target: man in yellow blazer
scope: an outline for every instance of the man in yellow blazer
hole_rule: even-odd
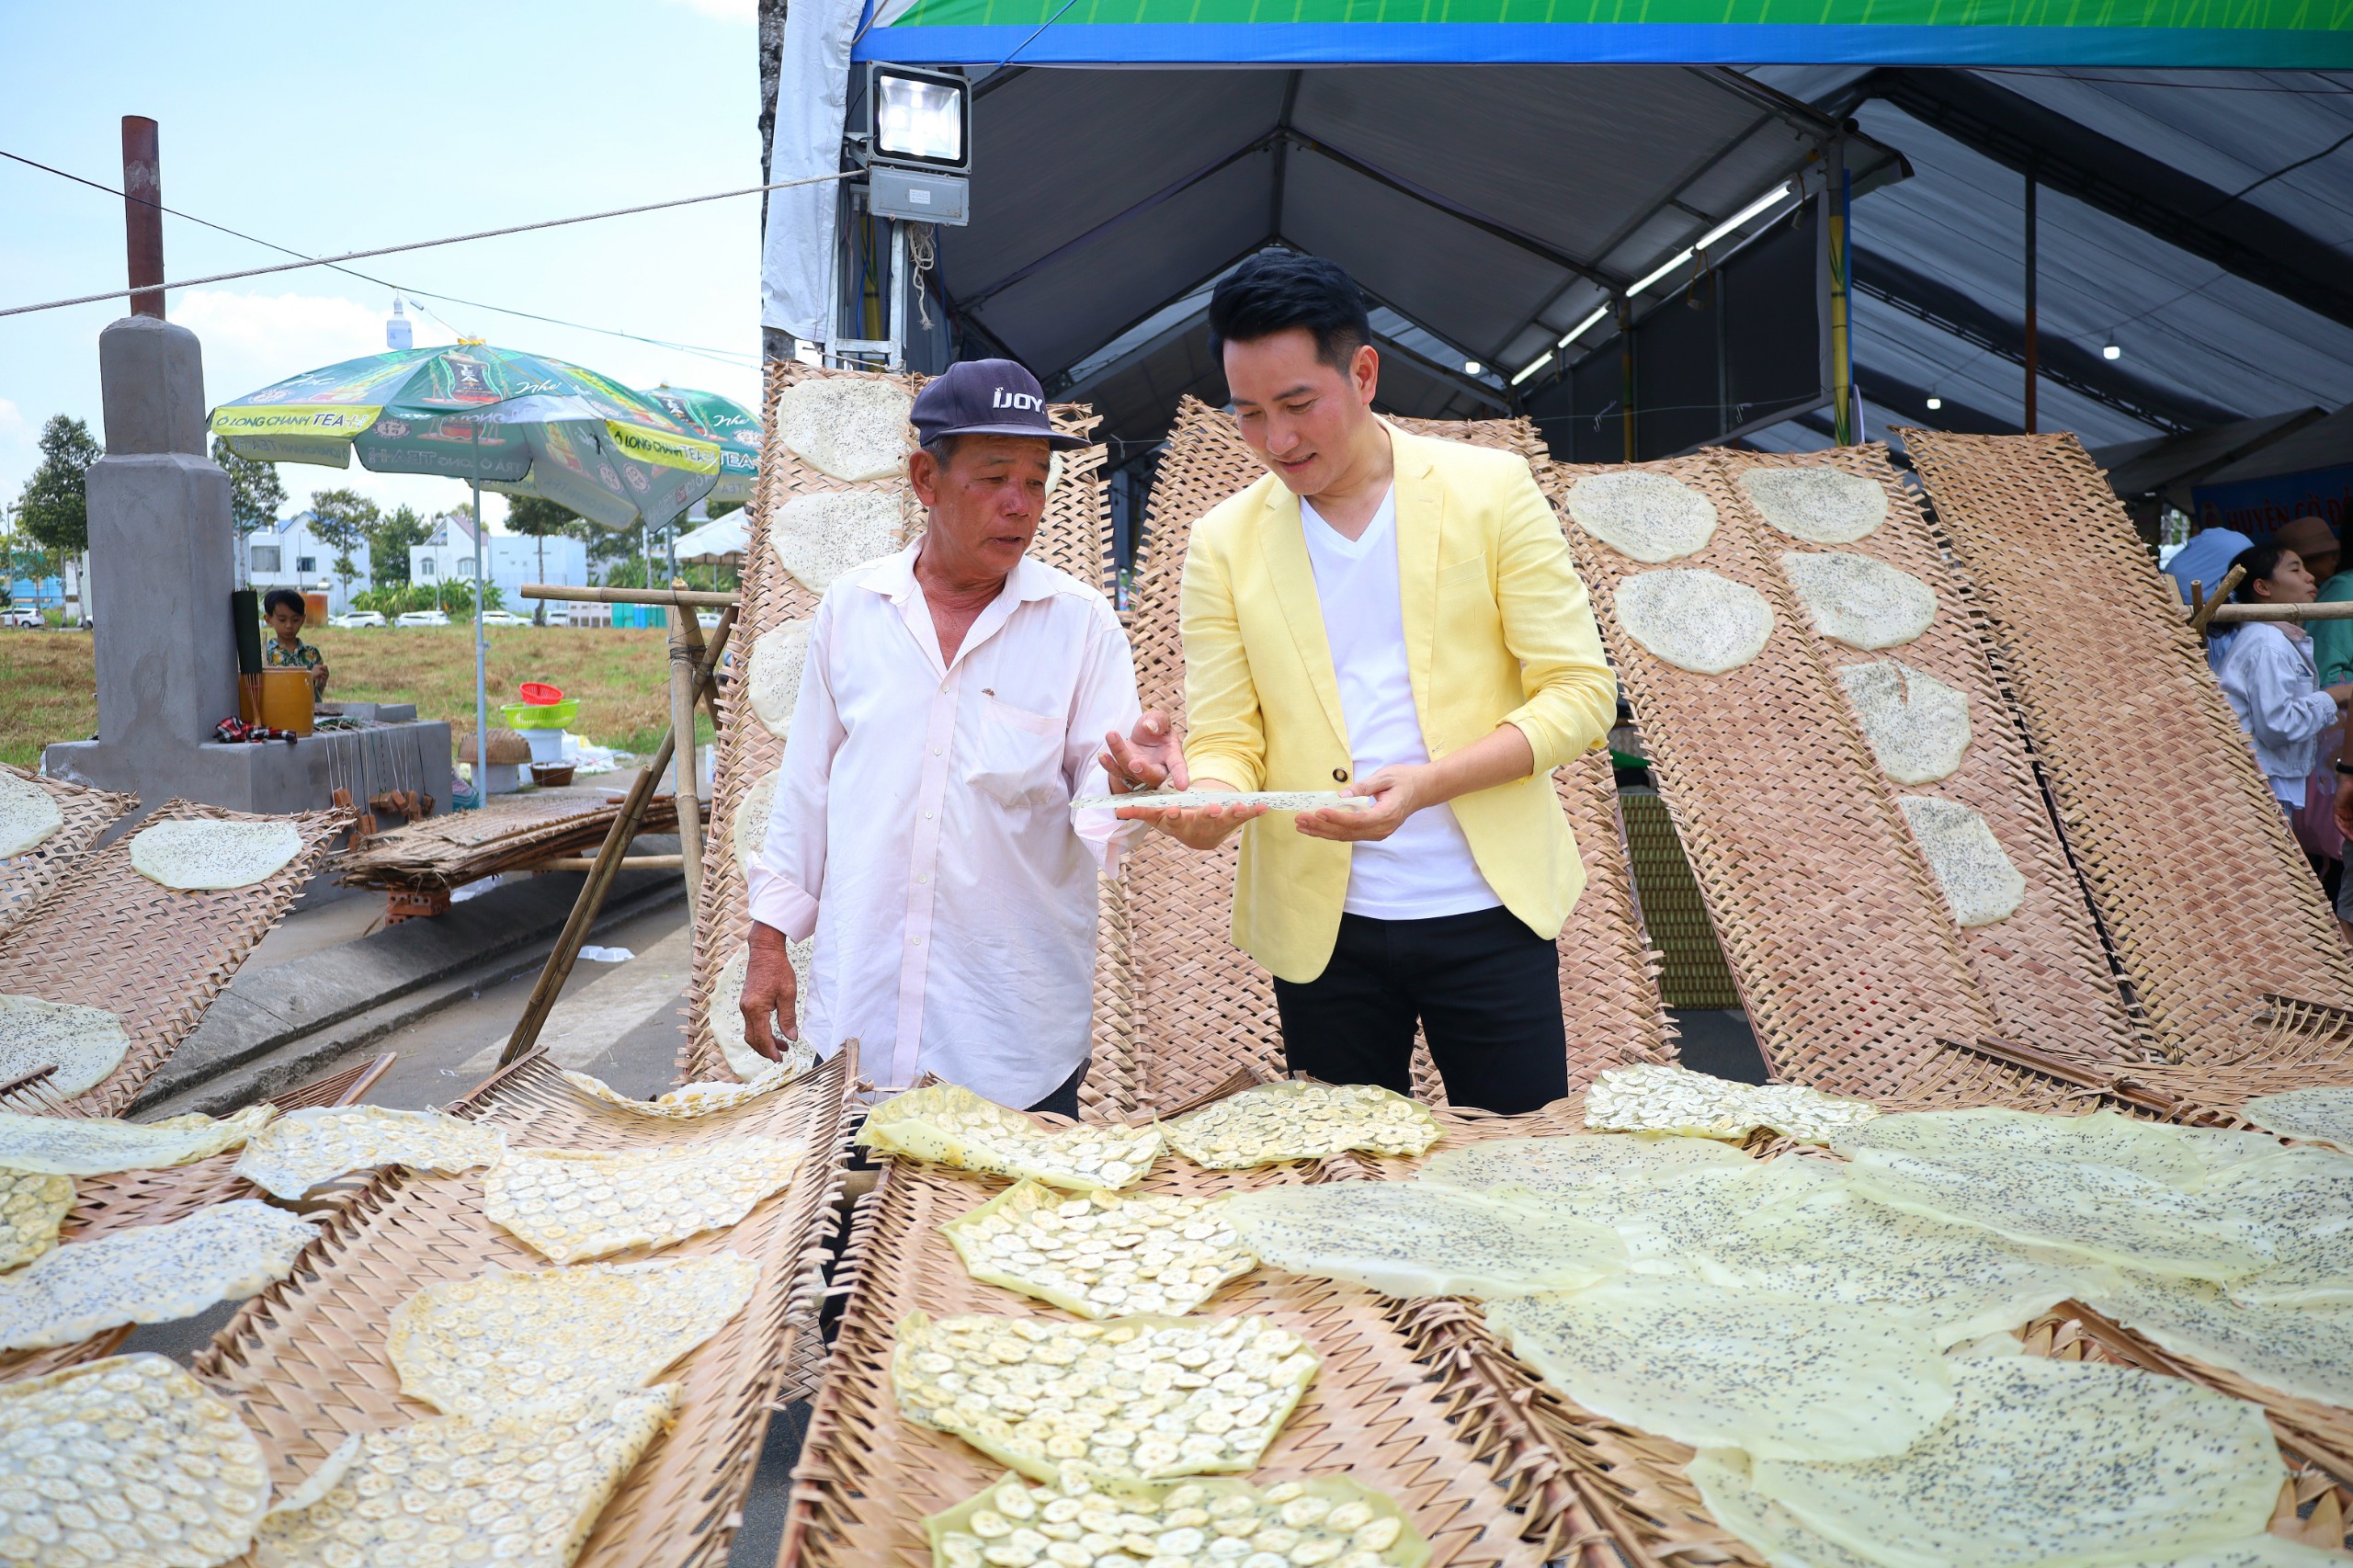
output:
[[[1232,918],[1233,939],[1272,972],[1289,1065],[1328,1081],[1374,1083],[1408,1094],[1415,1027],[1424,1029],[1452,1103],[1516,1114],[1566,1094],[1565,1050],[1554,941],[1584,883],[1576,846],[1554,793],[1551,772],[1604,740],[1615,715],[1616,686],[1559,525],[1521,457],[1403,433],[1372,414],[1379,366],[1361,290],[1330,261],[1272,254],[1245,264],[1215,289],[1209,316],[1242,435],[1270,472],[1194,525],[1181,597],[1188,711],[1181,765],[1109,736],[1112,771],[1137,786],[1168,781],[1205,791],[1342,790],[1369,803],[1267,819],[1254,806],[1121,809],[1199,850],[1245,833]]]

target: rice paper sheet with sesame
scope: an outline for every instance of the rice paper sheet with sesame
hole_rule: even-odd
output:
[[[1937,1158],[2006,1153],[2112,1166],[2157,1181],[2188,1189],[2228,1169],[2282,1153],[2277,1140],[2259,1134],[2133,1119],[2106,1109],[2081,1116],[2052,1115],[1987,1107],[1958,1110],[1891,1113],[1836,1133],[1831,1141],[1834,1151],[1851,1159],[1866,1149]]]
[[[1920,637],[1933,622],[1938,609],[1933,589],[1918,578],[1869,556],[1848,551],[1786,551],[1779,557],[1782,571],[1819,635],[1865,653],[1906,644]]]
[[[1748,585],[1700,568],[1671,568],[1643,573],[1621,580],[1612,595],[1613,610],[1621,631],[1662,662],[1694,674],[1721,675],[1752,662],[1763,651],[1774,630],[1774,616],[1763,597]]]
[[[1749,1482],[1756,1494],[1785,1508],[1811,1530],[1885,1568],[2076,1568],[2137,1555],[2157,1557],[2242,1541],[2263,1531],[2287,1472],[2262,1409],[2179,1380],[2106,1364],[2016,1357],[1950,1361],[1954,1405],[1937,1426],[1900,1455],[1859,1461],[1829,1462],[1754,1458]]]
[[[1715,507],[1702,494],[1671,476],[1642,470],[1591,474],[1578,480],[1564,499],[1573,519],[1585,531],[1632,560],[1654,564],[1694,554],[1708,544],[1719,524]]]
[[[63,809],[55,798],[34,783],[10,773],[0,771],[0,860],[37,848],[63,827]]]
[[[1338,1279],[1402,1299],[1460,1295],[1493,1299],[1580,1289],[1623,1271],[1627,1250],[1614,1229],[1593,1221],[1419,1182],[1339,1182],[1271,1187],[1235,1194],[1224,1199],[1224,1212],[1245,1244],[1265,1263],[1287,1272]]]
[[[1967,694],[1893,659],[1841,667],[1837,674],[1881,771],[1898,783],[1915,787],[1940,780],[1958,771],[1972,740]]]
[[[1906,795],[1898,800],[1905,820],[1956,925],[1967,929],[1994,924],[2016,913],[2023,902],[2026,882],[1995,836],[1983,815],[1972,808],[1937,797]]]
[[[843,574],[899,550],[904,518],[899,499],[891,492],[861,491],[819,491],[794,496],[772,511],[769,530],[770,546],[779,564],[808,591],[821,597]]]
[[[2228,1292],[2232,1300],[2256,1307],[2353,1306],[2353,1159],[2319,1149],[2297,1149],[2234,1167],[2210,1179],[2200,1191],[2267,1244],[2270,1261],[2257,1273],[2230,1281]]]
[[[2168,1278],[2126,1269],[2084,1296],[2091,1305],[2167,1350],[2236,1373],[2263,1387],[2291,1397],[2353,1408],[2353,1304],[2253,1305],[2234,1300],[2223,1286],[2208,1281]]]
[[[2271,1261],[2268,1244],[2218,1200],[2115,1167],[2010,1153],[1949,1153],[1932,1159],[1899,1152],[1860,1149],[1848,1167],[1847,1180],[1856,1193],[1892,1209],[1984,1229],[2023,1244],[2063,1250],[2093,1260],[2170,1276],[2229,1280],[2258,1273]]]
[[[302,852],[302,833],[290,823],[189,819],[163,822],[138,831],[129,841],[129,860],[133,870],[165,887],[177,891],[219,891],[238,889],[265,881]]]
[[[1599,1134],[1487,1141],[1431,1155],[1417,1173],[1420,1183],[1501,1196],[1507,1193],[1540,1195],[1686,1175],[1699,1169],[1744,1169],[1756,1163],[1739,1151],[1713,1139],[1666,1134]]]
[[[2247,1119],[2257,1126],[2286,1137],[2327,1142],[2353,1153],[2353,1085],[2324,1085],[2249,1099],[2244,1108]]]
[[[1595,1131],[1672,1133],[1738,1140],[1763,1128],[1799,1142],[1825,1143],[1839,1131],[1880,1116],[1879,1108],[1864,1101],[1836,1097],[1799,1084],[1746,1085],[1665,1063],[1647,1062],[1606,1070],[1596,1076],[1585,1097],[1585,1118]]]
[[[745,687],[752,711],[762,727],[775,739],[785,740],[798,697],[814,617],[791,620],[762,633],[753,645]]]
[[[1630,1272],[1692,1277],[1698,1273],[1698,1258],[1727,1241],[1745,1216],[1839,1180],[1836,1172],[1824,1162],[1784,1158],[1768,1162],[1746,1160],[1739,1167],[1705,1167],[1679,1175],[1633,1176],[1534,1194],[1501,1188],[1489,1196],[1613,1228],[1628,1250]]]
[[[902,471],[911,442],[912,398],[887,381],[859,377],[830,377],[803,380],[783,390],[778,401],[777,429],[779,438],[801,460],[838,481],[859,483],[893,478]]]
[[[139,1124],[116,1119],[45,1117],[0,1110],[0,1165],[26,1171],[77,1176],[180,1166],[239,1145],[278,1116],[274,1105],[248,1106],[221,1119],[195,1113]]]
[[[14,1083],[45,1068],[52,1070],[41,1086],[59,1096],[75,1096],[96,1086],[113,1072],[129,1050],[130,1038],[119,1015],[83,1005],[55,1003],[33,996],[0,993],[0,1082]]]
[[[1787,535],[1818,544],[1847,544],[1869,536],[1884,522],[1889,506],[1883,489],[1869,479],[1825,466],[1751,469],[1741,473],[1737,481],[1768,525]]]
[[[1852,1461],[1900,1453],[1931,1429],[1954,1403],[1946,1361],[1927,1335],[1884,1313],[1794,1296],[1683,1280],[1621,1279],[1572,1294],[1537,1296],[1495,1303],[1486,1319],[1518,1357],[1584,1408],[1656,1435],[1701,1448],[1738,1448],[1760,1457]]]
[[[0,1277],[0,1350],[68,1346],[114,1327],[183,1320],[223,1301],[240,1300],[288,1277],[300,1255],[319,1235],[321,1227],[258,1200],[246,1199],[222,1203],[167,1223],[119,1230],[97,1239],[55,1247],[19,1271]]]

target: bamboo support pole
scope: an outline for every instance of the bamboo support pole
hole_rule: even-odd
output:
[[[672,729],[677,759],[676,792],[682,869],[687,890],[690,922],[699,909],[702,882],[702,834],[698,795],[699,774],[696,721],[697,701],[702,683],[701,661],[703,641],[699,621],[691,612],[675,613],[669,631],[669,666]],[[684,590],[684,582],[673,582],[673,589]]]
[[[2202,583],[2193,581],[2190,591],[2189,623],[2192,630],[2202,635],[2220,609],[2224,608],[2229,598],[2245,576],[2244,568],[2234,566],[2226,574],[2211,597],[2205,595]]]
[[[2353,619],[2353,600],[2305,604],[2254,604],[2227,602],[2211,605],[2210,622],[2214,625],[2245,624],[2261,622],[2308,622]]]
[[[665,733],[647,765],[642,768],[595,859],[566,923],[546,961],[499,1061],[502,1068],[514,1062],[530,1051],[574,964],[588,930],[618,876],[658,783],[675,751],[675,733]],[[728,642],[736,617],[733,605],[725,609],[698,670],[698,683],[713,681],[715,666]]]
[[[509,869],[513,870],[534,872],[590,871],[597,865],[597,858],[590,857],[569,856],[554,858]],[[626,855],[619,864],[621,870],[684,869],[683,855]]]

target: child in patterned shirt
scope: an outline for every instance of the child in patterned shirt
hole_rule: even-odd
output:
[[[324,694],[330,674],[320,650],[300,638],[308,613],[303,596],[291,589],[280,587],[270,590],[264,599],[266,619],[276,636],[263,645],[264,668],[300,667],[312,671],[314,699]]]

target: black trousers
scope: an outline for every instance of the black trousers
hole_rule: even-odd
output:
[[[1075,1120],[1079,1113],[1078,1093],[1086,1079],[1091,1065],[1091,1056],[1062,1085],[1042,1100],[1026,1108],[1030,1112],[1055,1114]]]
[[[1375,1084],[1410,1096],[1412,1048],[1419,1022],[1451,1103],[1503,1114],[1529,1112],[1568,1093],[1556,948],[1500,905],[1489,910],[1425,919],[1386,920],[1343,914],[1334,954],[1322,975],[1306,983],[1273,981],[1289,1068],[1329,1082]]]

